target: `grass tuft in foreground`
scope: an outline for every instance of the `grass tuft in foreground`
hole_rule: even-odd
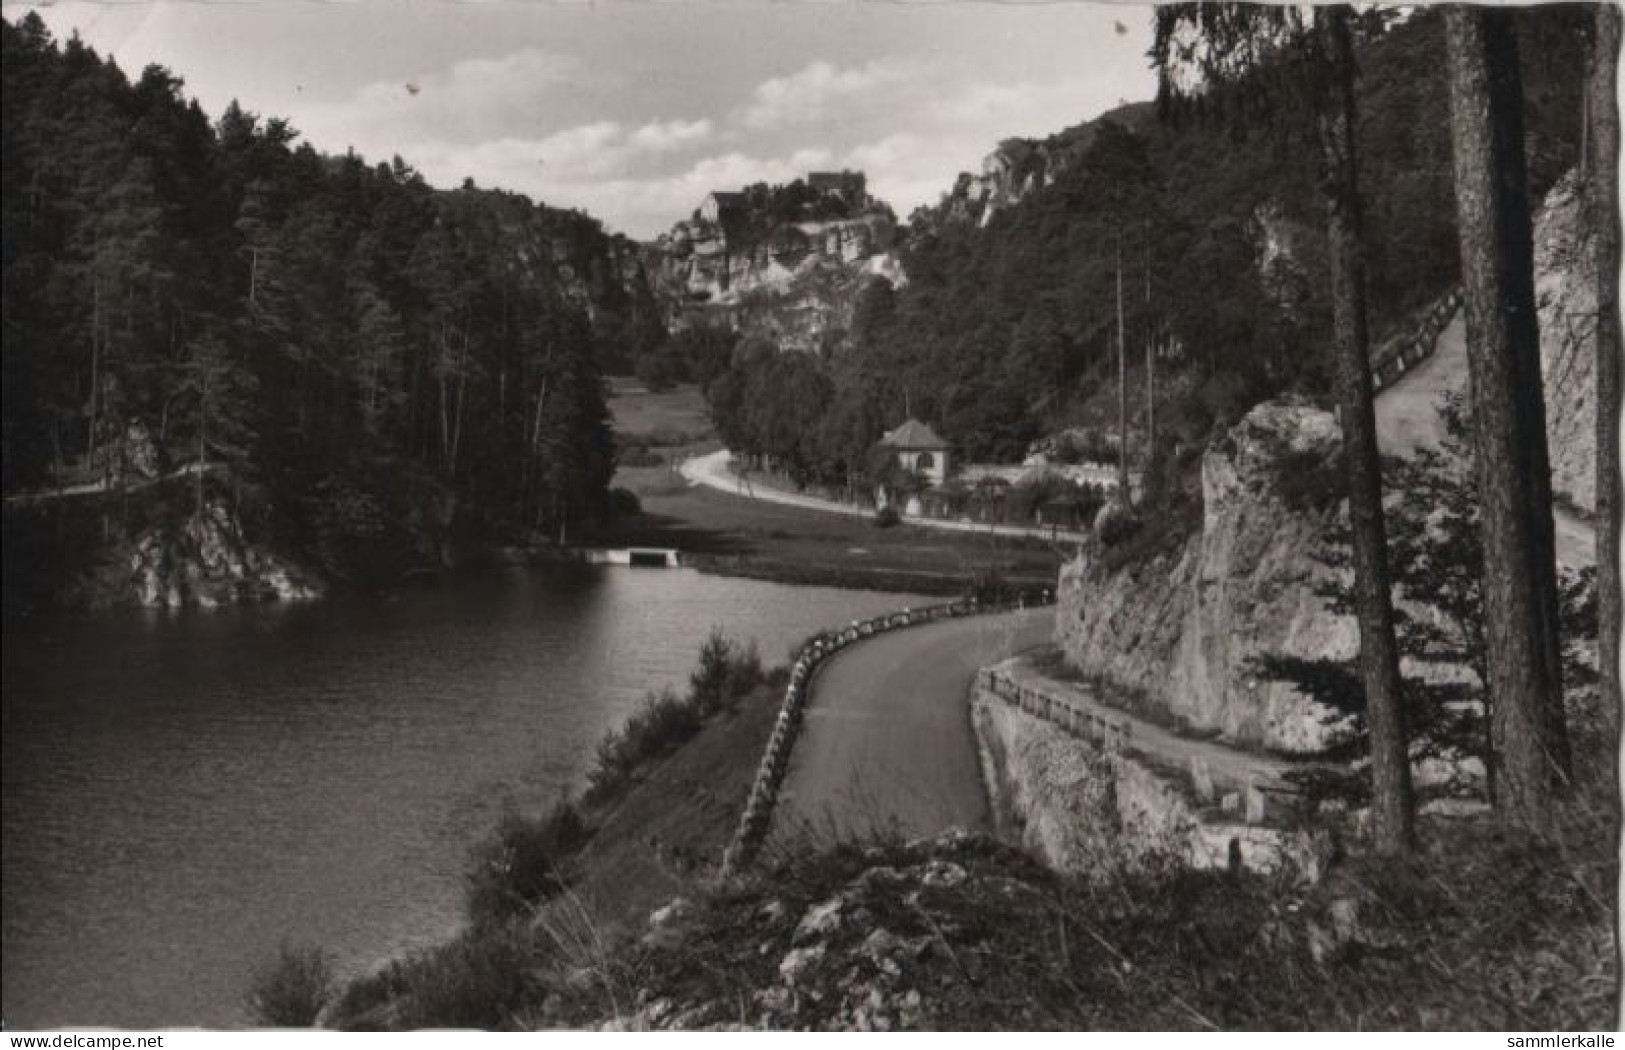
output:
[[[256,973],[249,1002],[252,1019],[260,1026],[282,1028],[312,1027],[334,994],[334,976],[330,960],[325,952],[313,946],[296,946],[285,943],[280,948],[276,958]]]

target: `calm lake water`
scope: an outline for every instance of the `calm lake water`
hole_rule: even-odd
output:
[[[443,939],[459,925],[466,854],[508,806],[542,807],[584,776],[600,736],[623,720],[649,690],[683,683],[711,627],[756,640],[767,663],[783,663],[790,646],[822,626],[928,599],[705,576],[692,571],[560,566],[461,579],[386,600],[341,599],[303,605],[170,614],[128,612],[5,625],[3,673],[3,910],[4,1027],[229,1025],[246,1021],[244,997],[254,970],[283,940],[324,944],[348,972],[369,967],[387,954]]]

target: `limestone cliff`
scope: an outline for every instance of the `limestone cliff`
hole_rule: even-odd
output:
[[[1086,674],[1140,694],[1198,730],[1214,732],[1231,741],[1286,751],[1309,751],[1324,745],[1327,731],[1317,707],[1287,684],[1261,680],[1250,672],[1249,660],[1265,652],[1337,656],[1351,654],[1356,641],[1351,620],[1332,615],[1310,585],[1322,569],[1311,556],[1334,510],[1298,506],[1283,495],[1282,473],[1331,469],[1340,434],[1332,415],[1307,406],[1268,402],[1255,408],[1204,456],[1202,465],[1203,527],[1175,550],[1114,571],[1099,546],[1089,546],[1063,568],[1058,589],[1057,638],[1071,663]]]
[[[871,281],[884,280],[898,287],[907,281],[894,249],[898,227],[890,208],[868,195],[860,173],[840,173],[778,187],[755,186],[741,192],[714,192],[688,220],[681,221],[645,249],[646,262],[656,292],[665,304],[669,323],[678,326],[699,321],[720,321],[747,335],[762,336],[784,349],[810,351],[840,340],[849,326],[859,291]]]
[[[1303,406],[1268,403],[1258,406],[1202,459],[1202,528],[1173,551],[1117,569],[1109,568],[1100,548],[1087,548],[1061,571],[1057,636],[1074,666],[1117,687],[1141,694],[1192,726],[1240,742],[1293,751],[1317,748],[1328,732],[1315,709],[1288,684],[1259,680],[1248,672],[1251,658],[1265,652],[1338,657],[1353,654],[1357,642],[1352,618],[1332,616],[1309,584],[1324,570],[1311,555],[1333,512],[1286,499],[1282,471],[1325,469],[1340,439],[1332,416]],[[1535,218],[1534,241],[1543,371],[1554,490],[1584,511],[1594,506],[1595,404],[1595,265],[1578,182],[1572,172],[1550,191]],[[1466,355],[1458,342],[1445,341],[1437,357],[1413,377],[1428,398],[1392,398],[1379,411],[1407,413],[1406,427],[1432,432],[1432,393],[1466,386]],[[1269,244],[1280,239],[1263,213],[1257,218]]]
[[[267,548],[248,540],[237,517],[224,502],[213,498],[206,503],[201,517],[157,524],[141,533],[130,546],[124,562],[105,565],[96,583],[100,594],[114,601],[126,598],[146,607],[171,608],[193,605],[205,608],[244,602],[313,599],[324,592],[315,575]]]
[[[1119,107],[1093,120],[1042,139],[1013,137],[1003,141],[983,159],[979,173],[961,172],[953,186],[936,205],[917,209],[908,222],[912,233],[922,233],[944,223],[967,223],[982,227],[988,225],[996,214],[1015,205],[1041,189],[1054,183],[1060,174],[1088,150],[1101,123],[1111,121],[1132,127],[1152,118],[1152,103],[1135,103]]]
[[[1595,344],[1596,289],[1595,232],[1584,216],[1585,204],[1576,172],[1570,172],[1549,192],[1535,219],[1534,234],[1537,298],[1541,336],[1541,359],[1547,407],[1547,422],[1554,490],[1583,510],[1590,512],[1595,506],[1596,403]]]

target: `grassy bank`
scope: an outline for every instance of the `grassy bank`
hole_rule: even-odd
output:
[[[578,799],[563,799],[546,814],[508,814],[469,858],[466,903],[468,926],[454,942],[408,955],[339,988],[318,953],[310,947],[288,947],[258,976],[250,1004],[260,1023],[310,1024],[324,1008],[323,1024],[338,1028],[389,1029],[450,1026],[491,1028],[514,1027],[559,974],[543,980],[534,972],[540,964],[583,967],[590,955],[641,930],[651,910],[711,877],[735,829],[778,709],[784,672],[763,670],[754,651],[714,635],[703,648],[686,692],[651,695],[625,726],[601,741],[587,791]]]
[[[1315,887],[1282,878],[1165,867],[1088,881],[1059,877],[1019,851],[980,836],[949,833],[934,841],[849,843],[832,849],[781,855],[744,880],[693,880],[645,926],[606,927],[575,903],[465,938],[416,966],[409,998],[351,1019],[399,1026],[865,1029],[1233,1029],[1602,1030],[1616,1026],[1617,980],[1613,919],[1618,867],[1606,845],[1613,826],[1576,807],[1557,844],[1537,846],[1482,822],[1424,821],[1420,854],[1400,862],[1353,852]]]
[[[1029,586],[1052,586],[1060,564],[1071,552],[1067,548],[1038,541],[937,530],[904,525],[881,529],[863,517],[820,513],[690,486],[676,471],[683,459],[721,447],[710,425],[702,396],[690,386],[650,394],[622,385],[610,401],[623,457],[614,484],[636,494],[643,513],[617,521],[593,537],[603,545],[675,547],[683,552],[686,563],[710,572],[801,584],[901,590],[946,595],[961,593],[976,580],[996,577]]]

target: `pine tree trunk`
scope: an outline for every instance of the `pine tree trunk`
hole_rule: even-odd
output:
[[[376,401],[377,389],[381,374],[380,356],[382,351],[376,342],[366,362],[364,388],[364,412],[367,428],[375,434],[379,430],[376,410]]]
[[[1147,229],[1147,246],[1145,250],[1144,301],[1146,312],[1146,343],[1145,347],[1146,393],[1145,421],[1146,445],[1142,469],[1142,496],[1149,486],[1156,454],[1155,397],[1155,358],[1157,335],[1157,326],[1152,319],[1151,306],[1151,284],[1149,266],[1149,229]]]
[[[1121,243],[1119,236],[1116,253],[1116,303],[1118,355],[1119,475],[1119,488],[1122,504],[1126,507],[1131,504],[1128,464],[1127,384],[1126,377],[1126,343],[1123,298]]]
[[[1592,163],[1587,176],[1597,261],[1597,408],[1595,516],[1601,700],[1605,707],[1620,705],[1621,566],[1620,431],[1619,424],[1622,359],[1621,323],[1619,311],[1620,223],[1618,190],[1620,131],[1617,103],[1617,66],[1621,37],[1621,10],[1612,2],[1596,5],[1594,43],[1588,86],[1588,117]]]
[[[89,414],[87,436],[86,464],[93,476],[94,471],[99,402],[101,329],[101,298],[99,277],[93,277],[93,309],[91,331],[92,353]]]
[[[1376,433],[1373,380],[1369,363],[1363,223],[1359,193],[1352,49],[1346,6],[1317,9],[1316,20],[1330,64],[1331,96],[1319,122],[1333,307],[1333,342],[1349,493],[1349,518],[1355,582],[1355,606],[1360,638],[1360,672],[1365,695],[1365,720],[1370,740],[1373,833],[1378,850],[1392,854],[1410,850],[1413,838],[1412,786],[1388,567],[1380,463]]]
[[[469,338],[466,328],[463,335],[459,356],[458,373],[458,389],[455,406],[449,465],[452,476],[456,475],[463,424],[469,368]]]
[[[200,378],[200,391],[198,449],[195,482],[195,508],[194,521],[201,524],[203,517],[204,491],[204,467],[206,459],[206,432],[209,401],[209,376],[206,369]]]
[[[449,462],[450,448],[450,437],[447,344],[445,328],[442,323],[439,341],[438,376],[441,457],[443,463]]]
[[[1549,829],[1555,795],[1568,761],[1558,641],[1554,532],[1533,275],[1532,241],[1523,147],[1522,90],[1517,45],[1510,11],[1455,4],[1445,10],[1453,153],[1473,418],[1476,438],[1484,558],[1483,589],[1498,808],[1505,822],[1540,835]]]

